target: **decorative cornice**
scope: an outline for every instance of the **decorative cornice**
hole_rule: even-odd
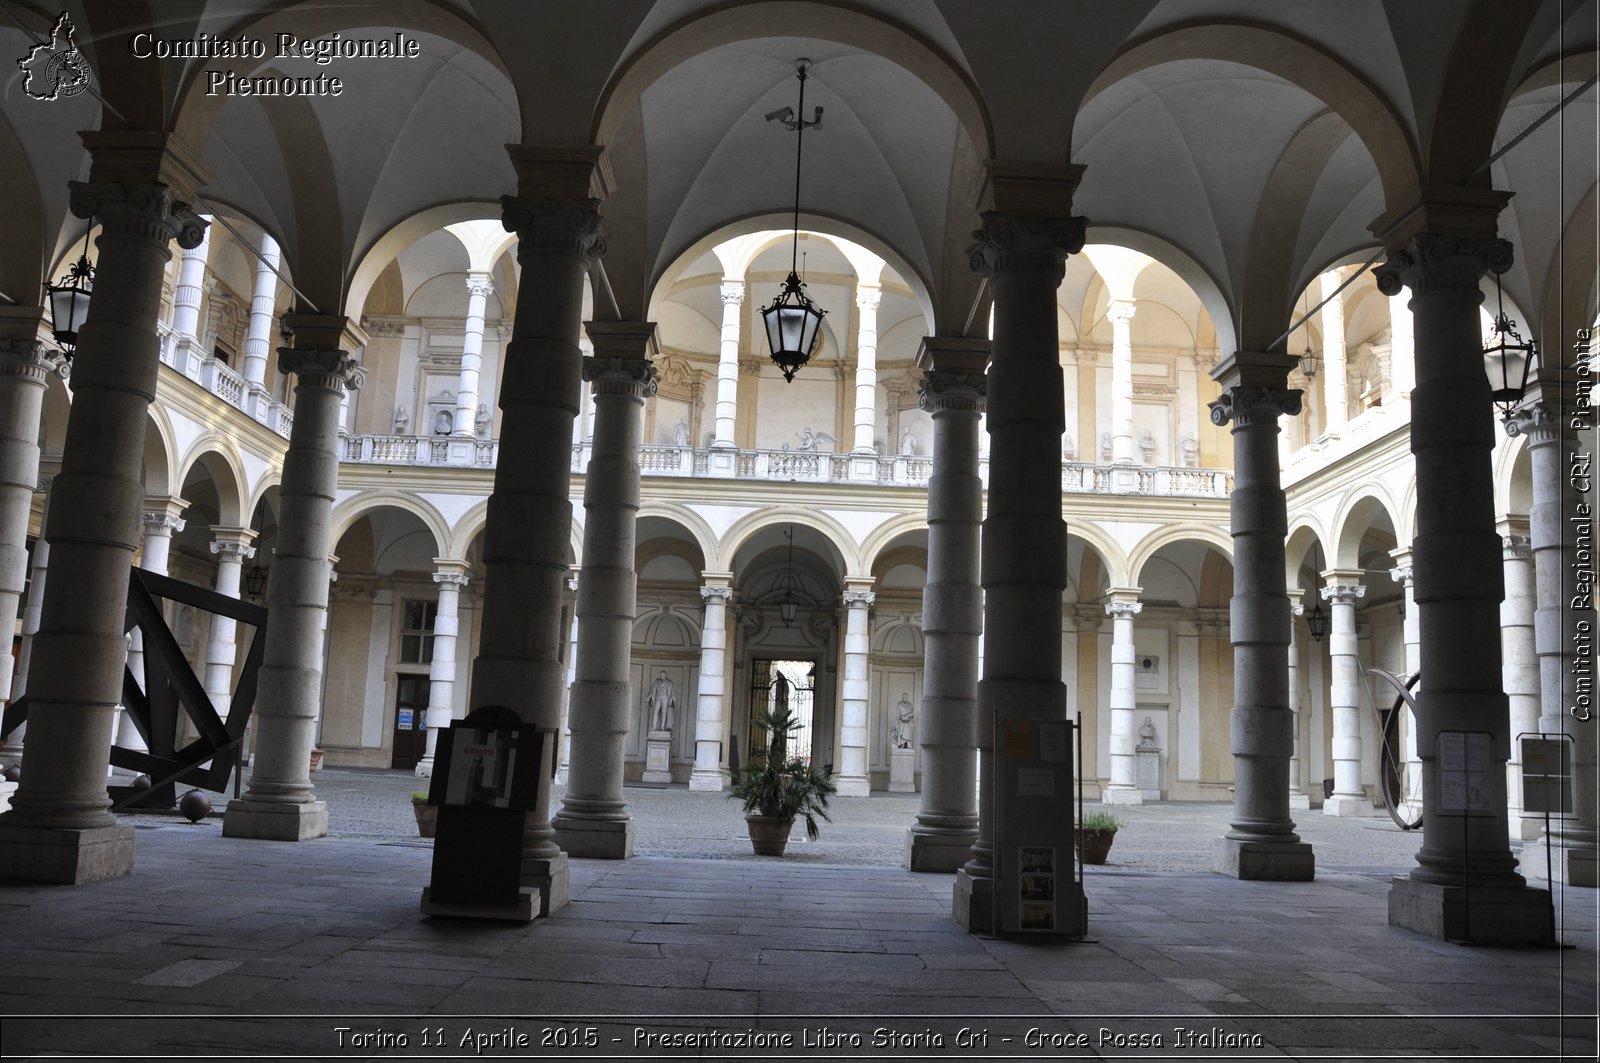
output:
[[[1469,289],[1476,292],[1484,272],[1503,273],[1513,264],[1513,246],[1504,239],[1476,239],[1422,232],[1417,234],[1374,271],[1378,289],[1386,296],[1397,296],[1405,287],[1416,293],[1450,289]]]
[[[331,388],[337,390],[347,388],[351,390],[359,389],[365,381],[366,370],[353,354],[339,348],[318,349],[279,347],[278,369],[281,373],[296,373],[299,385]]]
[[[972,232],[975,243],[968,248],[969,264],[981,276],[1020,271],[1043,271],[1052,273],[1059,279],[1063,273],[1066,256],[1080,252],[1085,242],[1087,218],[1081,216],[1049,217],[1010,214],[995,210],[981,212],[982,227]]]
[[[386,338],[401,337],[405,334],[406,323],[403,319],[396,317],[385,317],[363,316],[361,323],[363,328],[374,338]]]
[[[1275,424],[1280,415],[1297,415],[1302,409],[1302,394],[1299,390],[1242,386],[1234,386],[1224,390],[1219,397],[1208,404],[1212,423],[1218,426],[1226,426],[1231,420],[1241,426]]]
[[[921,410],[931,413],[950,411],[977,412],[984,408],[986,399],[986,374],[931,370],[926,372],[916,381],[917,405]]]
[[[204,238],[207,225],[186,203],[178,201],[167,185],[158,183],[128,184],[116,182],[89,182],[69,181],[69,208],[76,217],[97,219],[104,232],[127,236],[140,236],[165,246],[169,240],[176,240],[181,249],[196,248]]]
[[[659,382],[659,372],[649,359],[636,357],[614,357],[592,356],[583,359],[582,372],[583,380],[592,384],[595,395],[616,395],[638,398],[647,398],[656,395]]]
[[[563,251],[583,258],[585,269],[606,252],[606,234],[598,210],[600,199],[568,200],[535,199],[513,196],[501,196],[502,222],[505,229],[518,235],[518,259],[531,250]]]

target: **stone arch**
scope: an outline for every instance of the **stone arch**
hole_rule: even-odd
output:
[[[1163,547],[1183,541],[1197,541],[1215,549],[1232,564],[1232,538],[1217,525],[1194,523],[1175,523],[1164,526],[1141,539],[1129,554],[1126,569],[1127,581],[1114,585],[1129,586],[1140,586],[1139,576],[1150,559]]]
[[[1067,532],[1069,545],[1073,539],[1079,540],[1085,548],[1094,550],[1107,577],[1109,586],[1129,586],[1128,575],[1134,570],[1126,552],[1110,533],[1095,523],[1086,522],[1069,523]],[[1069,568],[1069,591],[1076,581]]]
[[[841,584],[847,576],[866,573],[859,551],[847,529],[833,517],[815,510],[792,505],[766,507],[737,520],[722,536],[719,556],[726,561],[723,571],[731,571],[733,561],[742,549],[752,541],[757,534],[766,529],[791,524],[819,533],[828,550],[822,556],[834,565],[836,577]]]
[[[906,539],[920,535],[925,550],[928,525],[925,513],[904,513],[886,522],[865,536],[859,548],[863,571],[874,571],[885,553],[906,545]]]
[[[330,541],[335,544],[362,518],[382,508],[396,509],[416,517],[433,537],[437,556],[465,556],[457,554],[446,554],[443,547],[453,544],[449,524],[435,507],[417,495],[394,490],[366,491],[335,505],[331,517]]]
[[[203,469],[214,485],[217,494],[219,527],[241,527],[248,521],[249,513],[244,509],[247,478],[237,449],[230,441],[213,434],[207,434],[195,442],[177,465],[177,473],[173,482],[179,485],[179,490],[196,468]]]
[[[1331,538],[1325,529],[1309,514],[1300,514],[1291,522],[1285,549],[1286,584],[1289,591],[1301,587],[1300,574],[1315,548],[1321,548],[1325,562],[1330,553],[1327,545]]]
[[[373,287],[389,264],[419,239],[445,227],[460,222],[501,217],[498,204],[469,200],[461,202],[437,205],[409,216],[374,239],[366,249],[359,251],[354,258],[345,299],[346,314],[355,320],[359,320]],[[515,234],[507,233],[507,244],[515,241]]]
[[[175,438],[169,415],[161,404],[152,403],[149,408],[144,448],[144,483],[146,495],[170,495],[183,483],[178,479],[174,462]]]
[[[1401,523],[1396,516],[1399,508],[1381,483],[1373,483],[1362,486],[1342,500],[1334,524],[1333,552],[1328,559],[1331,568],[1354,569],[1360,568],[1360,549],[1361,541],[1370,527],[1375,514],[1381,513],[1395,530],[1398,542]]]
[[[1359,75],[1329,53],[1304,40],[1267,27],[1214,23],[1185,25],[1162,31],[1125,46],[1098,76],[1085,94],[1084,103],[1119,81],[1157,65],[1188,60],[1220,60],[1260,69],[1296,86],[1327,104],[1361,139],[1378,170],[1387,204],[1398,205],[1420,185],[1421,166],[1404,124],[1389,103]]]
[[[1497,516],[1516,514],[1527,515],[1531,508],[1531,461],[1527,436],[1520,434],[1514,437],[1507,437],[1494,453],[1493,482],[1494,505]]]
[[[719,557],[720,543],[717,535],[701,515],[686,506],[666,500],[653,500],[642,503],[638,513],[638,519],[656,518],[669,522],[685,531],[698,547],[704,571],[726,571],[725,567],[719,567],[723,559]]]
[[[1199,299],[1217,334],[1217,346],[1224,351],[1236,350],[1238,341],[1234,331],[1234,313],[1226,293],[1213,275],[1186,249],[1159,235],[1126,225],[1091,226],[1088,232],[1088,242],[1116,244],[1145,254],[1168,268],[1187,284]]]

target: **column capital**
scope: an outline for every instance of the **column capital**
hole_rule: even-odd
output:
[[[485,298],[493,294],[495,290],[492,278],[488,273],[473,273],[467,275],[465,283],[469,296]]]
[[[59,371],[65,363],[61,353],[36,339],[0,338],[0,377],[19,377],[25,381],[43,387],[46,383],[50,372]]]
[[[1133,319],[1136,313],[1137,307],[1136,301],[1131,299],[1112,299],[1109,304],[1106,317],[1115,324],[1125,324]]]
[[[470,571],[470,562],[464,559],[440,557],[435,557],[433,561],[435,568],[435,581],[439,582],[437,577],[440,573],[467,576]]]
[[[1292,617],[1299,617],[1305,613],[1305,607],[1303,601],[1303,597],[1306,592],[1302,589],[1297,588],[1286,591],[1286,595],[1290,604],[1290,612]]]
[[[725,305],[740,305],[744,300],[746,293],[745,283],[741,280],[730,280],[725,278],[720,285],[720,300]]]
[[[1059,279],[1063,275],[1065,258],[1082,250],[1086,236],[1087,218],[1080,216],[1052,217],[987,210],[981,213],[982,227],[971,232],[975,242],[967,249],[970,267],[979,275],[987,277],[1002,273],[1039,271],[1050,273]]]
[[[253,544],[257,533],[250,528],[223,528],[213,527],[213,540],[209,545],[210,553],[222,559],[243,561],[255,557],[256,550]]]
[[[1322,600],[1333,602],[1351,604],[1364,597],[1366,589],[1361,580],[1362,572],[1358,570],[1329,569],[1321,573],[1326,585],[1320,589]]]
[[[1299,389],[1277,388],[1237,385],[1226,388],[1217,399],[1208,404],[1212,423],[1220,427],[1232,421],[1236,426],[1275,425],[1280,415],[1297,415],[1302,409],[1302,393]]]
[[[703,600],[708,603],[714,599],[726,604],[731,600],[732,594],[731,587],[718,585],[707,585],[699,587],[699,592]]]
[[[1513,195],[1509,192],[1487,189],[1437,186],[1427,186],[1419,189],[1415,195],[1377,218],[1368,228],[1392,255],[1420,234],[1429,233],[1469,240],[1493,239],[1496,235],[1496,219]]]
[[[470,575],[462,571],[450,570],[439,570],[432,574],[433,581],[437,584],[459,588],[467,586],[471,581]]]
[[[186,526],[186,521],[174,514],[164,510],[147,510],[142,513],[142,526],[146,535],[170,536],[175,533],[183,531]]]
[[[86,182],[69,181],[69,210],[79,218],[95,218],[100,222],[103,232],[140,236],[163,245],[174,239],[183,250],[197,247],[204,238],[207,224],[164,183],[126,183],[111,181]]]
[[[981,372],[976,373],[926,370],[916,384],[918,407],[923,411],[935,414],[947,411],[978,412],[985,408],[987,377]]]
[[[875,602],[876,594],[870,590],[860,589],[848,589],[841,596],[841,602],[847,608],[868,608]]]
[[[992,345],[990,340],[961,337],[924,336],[915,355],[915,365],[926,373],[930,371],[984,374],[991,355]]]
[[[1575,400],[1571,402],[1552,401],[1537,397],[1518,405],[1504,420],[1504,429],[1507,436],[1512,438],[1527,435],[1530,448],[1539,447],[1560,441],[1569,418],[1579,407]]]
[[[1105,604],[1105,613],[1115,619],[1131,619],[1142,611],[1143,603],[1136,600],[1114,598]]]
[[[1414,567],[1412,563],[1408,562],[1389,569],[1390,580],[1403,586],[1411,586],[1413,581]]]
[[[861,311],[876,311],[880,305],[882,292],[880,285],[858,285],[855,290],[855,304]]]
[[[279,347],[278,370],[285,374],[296,373],[300,384],[329,388],[340,392],[359,389],[365,381],[366,370],[353,354],[340,348],[317,348]]]
[[[516,233],[518,238],[518,259],[531,250],[564,251],[581,257],[585,270],[606,252],[607,236],[598,210],[600,202],[598,198],[566,200],[501,196],[502,224],[507,231]]]
[[[1373,270],[1379,291],[1386,296],[1398,295],[1405,288],[1417,293],[1451,289],[1469,289],[1477,293],[1480,279],[1486,272],[1505,273],[1513,263],[1513,249],[1509,241],[1497,238],[1477,238],[1418,231],[1399,248],[1391,251],[1385,263]]]
[[[660,373],[648,359],[639,357],[614,357],[592,356],[583,359],[582,379],[591,384],[595,395],[619,395],[637,398],[647,398],[656,394]]]
[[[1505,560],[1529,560],[1532,556],[1531,536],[1525,535],[1510,534],[1502,536],[1503,555]]]

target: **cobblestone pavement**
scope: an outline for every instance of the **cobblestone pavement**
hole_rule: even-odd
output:
[[[693,792],[681,786],[662,789],[628,786],[623,793],[636,823],[636,855],[759,861],[751,852],[738,806],[725,794]],[[1104,870],[1156,873],[1209,872],[1213,841],[1227,831],[1232,805],[1223,803],[1169,802],[1109,809],[1124,822]],[[833,799],[831,817],[817,842],[805,842],[803,830],[797,829],[790,847],[790,860],[821,865],[900,867],[908,827],[915,821],[919,795],[877,793],[866,799]],[[407,771],[328,768],[313,775],[316,792],[330,807],[330,837],[427,843],[417,838],[409,796],[428,785]],[[1319,870],[1384,875],[1408,871],[1422,842],[1421,831],[1403,832],[1384,815],[1362,818],[1333,818],[1314,809],[1295,813],[1297,830],[1312,845]],[[557,806],[564,789],[556,786],[554,802]],[[1086,802],[1086,811],[1104,807]]]

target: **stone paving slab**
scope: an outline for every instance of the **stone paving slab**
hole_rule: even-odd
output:
[[[586,1020],[619,1054],[650,1032],[854,1030],[866,1043],[813,1045],[806,1058],[1130,1057],[1157,1051],[1132,1042],[1159,1037],[1164,1058],[1593,1059],[1597,970],[1595,891],[1563,890],[1565,950],[1485,949],[1433,941],[1386,925],[1389,877],[1406,869],[1420,838],[1363,821],[1315,818],[1304,832],[1319,852],[1319,879],[1310,883],[1244,883],[1207,873],[1210,839],[1226,827],[1227,806],[1148,806],[1118,811],[1129,823],[1108,867],[1088,870],[1089,942],[993,940],[964,933],[950,918],[951,876],[910,874],[897,868],[914,798],[850,800],[802,859],[755,859],[730,801],[685,791],[627,791],[646,855],[624,862],[573,860],[573,903],[531,926],[422,917],[419,894],[430,875],[432,847],[394,832],[413,830],[407,798],[416,781],[396,773],[317,773],[338,836],[299,844],[221,838],[218,825],[142,816],[134,874],[77,888],[0,885],[0,1007],[5,1057],[82,1055],[442,1058],[437,1047],[419,1047],[419,1030],[444,1027],[453,1038],[518,1024],[537,1033],[552,1019]],[[945,1045],[873,1046],[876,1029],[913,1039],[937,1034]],[[961,1028],[990,1031],[987,1048],[953,1044]],[[1237,1051],[1183,1037],[1255,1039]],[[1339,872],[1320,865],[1325,850],[1365,872]],[[338,1044],[338,1025],[371,1035],[362,1045]],[[665,1058],[666,1048],[649,1045],[626,1058]],[[1060,1043],[1024,1044],[1029,1030]],[[411,1044],[379,1043],[403,1031]]]

